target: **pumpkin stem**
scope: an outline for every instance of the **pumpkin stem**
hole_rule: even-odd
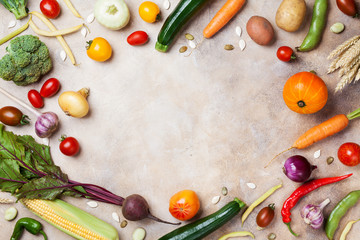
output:
[[[297,102],[297,105],[301,108],[305,107],[306,105],[304,101],[301,100]]]

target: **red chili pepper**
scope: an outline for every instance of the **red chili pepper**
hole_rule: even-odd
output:
[[[292,231],[290,224],[291,220],[290,215],[291,217],[291,210],[303,196],[322,186],[340,181],[349,177],[353,174],[352,173],[347,175],[336,177],[317,179],[313,180],[302,185],[296,189],[284,203],[281,212],[283,220],[283,221],[288,227],[290,231],[294,236],[298,236],[297,234]]]

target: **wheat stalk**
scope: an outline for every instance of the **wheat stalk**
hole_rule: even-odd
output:
[[[351,83],[356,76],[359,68],[360,66],[360,61],[358,61],[350,71],[342,77],[340,82],[338,83],[336,87],[335,92],[341,91],[345,86]]]
[[[328,59],[331,59],[337,55],[342,53],[344,52],[357,42],[360,38],[360,35],[357,35],[350,39],[349,39],[340,45],[334,50],[329,54]]]
[[[328,74],[333,72],[339,68],[338,66],[337,68],[337,64],[343,56],[345,52],[342,52],[330,65],[328,69]]]
[[[351,63],[355,58],[359,56],[360,52],[360,41],[359,41],[355,44],[345,52],[343,58],[336,64],[337,68],[338,66],[341,67],[346,66],[346,65]]]
[[[358,56],[357,59],[356,59],[348,64],[342,68],[340,69],[339,73],[339,77],[341,77],[352,69],[360,60],[360,56]]]
[[[360,80],[360,69],[359,69],[355,78],[354,82],[358,82],[356,81]]]

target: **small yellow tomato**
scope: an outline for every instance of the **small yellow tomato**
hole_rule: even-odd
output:
[[[112,53],[112,49],[110,44],[109,43],[106,39],[99,37],[98,37],[86,43],[88,43],[87,47],[87,55],[92,59],[96,61],[103,62],[107,60],[111,57]]]
[[[148,1],[146,1],[142,3],[139,8],[139,14],[142,19],[146,22],[151,23],[155,22],[161,19],[160,10],[160,8],[154,2]]]

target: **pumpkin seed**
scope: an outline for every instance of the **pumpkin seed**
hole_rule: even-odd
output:
[[[183,53],[187,51],[187,47],[186,46],[182,46],[179,50],[180,53]]]
[[[113,220],[117,222],[121,222],[120,221],[119,215],[115,212],[113,212],[112,215]]]
[[[253,183],[247,183],[247,186],[251,189],[255,189],[256,187],[257,186]]]
[[[9,22],[8,27],[8,28],[12,28],[16,26],[17,22],[14,20],[13,20]]]
[[[94,13],[91,13],[87,18],[87,22],[90,23],[91,23],[95,20],[95,16]]]
[[[225,187],[223,187],[222,190],[222,195],[225,196],[228,194],[228,189]]]
[[[186,33],[185,36],[186,39],[190,40],[194,40],[194,39],[193,35],[192,35],[188,33]]]
[[[343,31],[345,27],[344,24],[338,22],[334,24],[330,27],[330,30],[334,33],[338,34],[342,32]]]
[[[190,40],[188,40],[188,43],[190,47],[194,49],[195,47],[196,49],[196,43],[194,41]]]
[[[276,239],[276,235],[274,233],[270,233],[268,236],[268,240],[275,240]]]
[[[330,157],[327,158],[327,164],[329,165],[333,163],[334,159],[334,158],[330,156]]]
[[[230,44],[226,44],[224,47],[225,50],[230,51],[234,49],[234,46]]]
[[[237,26],[235,30],[237,36],[241,37],[242,31],[241,27],[239,26]]]
[[[240,39],[239,42],[239,46],[242,52],[245,48],[246,46],[246,45],[245,41],[242,39]]]
[[[60,53],[60,57],[62,61],[65,61],[67,57],[67,56],[66,52],[63,50],[61,50]]]
[[[314,158],[316,159],[320,157],[321,154],[321,150],[317,150],[314,154]]]
[[[212,202],[213,204],[217,204],[220,200],[221,197],[219,196],[215,196],[214,198],[213,196]]]
[[[168,0],[164,0],[163,5],[163,6],[167,11],[170,7],[170,1]]]
[[[91,201],[87,202],[87,205],[92,208],[94,208],[98,207],[98,203],[94,201]]]
[[[127,226],[128,222],[125,220],[123,220],[120,225],[121,228],[125,228]]]

